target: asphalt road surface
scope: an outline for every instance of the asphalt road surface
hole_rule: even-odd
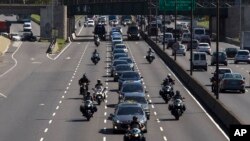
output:
[[[110,51],[110,41],[103,41],[98,48],[87,37],[80,37],[77,39],[82,39],[81,42],[71,42],[59,56],[47,56],[45,52],[47,48],[22,44],[14,56],[17,61],[16,66],[10,71],[0,77],[0,91],[5,97],[0,97],[0,135],[1,141],[12,141],[16,140],[27,141],[67,141],[71,140],[78,141],[82,140],[87,141],[113,141],[122,140],[124,134],[112,134],[112,124],[108,114],[113,113],[115,104],[118,102],[117,86],[117,82],[113,82],[113,78],[109,76]],[[129,48],[130,56],[133,57],[136,63],[136,70],[143,76],[145,88],[148,90],[147,97],[151,103],[151,118],[148,122],[148,131],[145,135],[148,141],[179,141],[183,140],[188,141],[199,141],[197,140],[209,141],[213,140],[220,141],[229,140],[199,105],[179,81],[176,79],[175,90],[180,90],[181,94],[185,97],[185,102],[187,109],[179,121],[175,120],[168,110],[168,105],[164,103],[158,92],[159,92],[162,81],[170,71],[161,60],[157,56],[152,64],[148,64],[144,57],[149,47],[144,41],[126,41],[125,43]],[[98,106],[98,110],[90,121],[86,121],[79,111],[79,107],[82,101],[79,91],[78,81],[84,72],[91,81],[90,89],[92,88],[98,78],[102,80],[108,88],[109,91],[107,99],[101,106]],[[97,49],[101,56],[101,61],[95,66],[90,59],[93,49]],[[77,31],[78,35],[92,35],[93,27],[81,28]]]

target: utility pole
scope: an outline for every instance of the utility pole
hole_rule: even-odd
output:
[[[191,19],[190,24],[191,22],[190,27],[190,44],[191,48],[190,53],[190,74],[192,77],[193,71],[193,60],[192,62],[193,56],[193,49],[192,51],[193,45],[193,41],[192,43],[193,39],[193,0],[191,2],[191,9],[190,13],[191,15]]]
[[[177,44],[177,31],[176,29],[177,25],[176,27],[177,21],[177,0],[175,0],[175,33],[174,31],[175,39],[175,44]],[[174,55],[174,60],[176,60],[176,51]],[[174,49],[175,49],[175,48],[174,47]]]
[[[218,55],[219,49],[219,14],[220,16],[219,11],[219,0],[217,0],[217,13],[216,28],[216,63],[217,61],[216,66],[216,77],[215,75],[216,79],[216,82],[215,87],[216,85],[215,92],[216,99],[219,99],[219,73],[218,75],[219,69],[219,53]]]

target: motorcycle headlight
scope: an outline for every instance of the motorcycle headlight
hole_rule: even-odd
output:
[[[140,35],[138,32],[137,36],[139,37]]]
[[[119,120],[115,120],[116,123],[120,123],[120,121]]]
[[[140,135],[138,134],[133,135],[136,137],[137,137]]]

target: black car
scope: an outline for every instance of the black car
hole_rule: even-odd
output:
[[[132,26],[129,26],[127,32],[128,40],[134,39],[139,40],[140,38],[139,30],[138,26],[134,25],[130,25]]]
[[[218,54],[218,63],[220,64],[224,64],[226,67],[228,65],[227,56],[225,52],[219,51]],[[214,52],[212,55],[211,60],[211,64],[212,66],[216,64],[217,64],[217,58],[216,60],[217,54],[217,52]]]
[[[238,51],[238,49],[234,47],[229,47],[231,48],[227,48],[226,47],[225,52],[228,58],[234,58]]]
[[[30,30],[29,32],[23,32],[22,35],[22,41],[29,41],[34,42],[32,41],[37,41],[37,39]]]
[[[99,24],[97,25],[96,25],[93,33],[96,35],[97,35],[101,38],[99,39],[106,40],[106,33],[107,33],[104,25],[100,24]]]

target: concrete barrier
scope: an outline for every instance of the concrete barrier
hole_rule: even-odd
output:
[[[2,36],[0,36],[0,62],[3,61],[3,56],[8,49],[9,47],[11,42],[10,39],[6,38]]]
[[[201,84],[192,77],[186,72],[184,68],[183,68],[178,64],[169,56],[163,51],[161,49],[156,43],[149,38],[148,39],[147,35],[142,32],[141,31],[141,35],[143,38],[154,50],[165,63],[176,75],[180,80],[189,90],[200,102],[206,109],[219,123],[227,134],[229,133],[229,129],[231,124],[241,124],[240,120],[232,113],[228,110],[226,109],[225,105],[218,100],[205,89],[202,84]]]

